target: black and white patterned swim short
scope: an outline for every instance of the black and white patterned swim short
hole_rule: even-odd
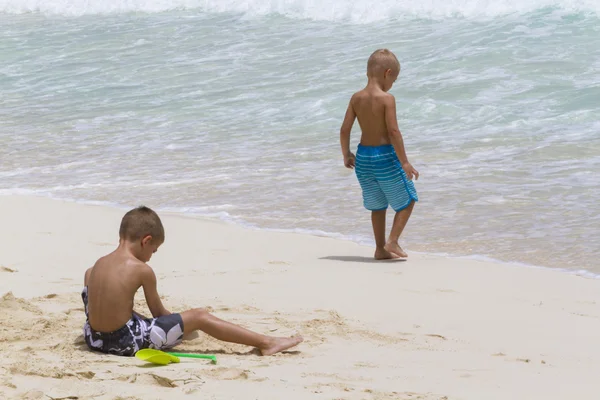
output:
[[[84,337],[87,344],[90,349],[110,354],[125,356],[133,356],[138,351],[145,348],[162,349],[167,349],[175,346],[182,342],[184,329],[183,322],[180,314],[172,314],[155,318],[144,319],[134,314],[130,320],[121,328],[113,332],[108,333],[95,331],[86,320],[84,327]],[[85,307],[86,316],[88,315],[87,298],[87,286],[82,293],[82,297]]]

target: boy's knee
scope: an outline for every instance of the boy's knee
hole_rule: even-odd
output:
[[[205,320],[210,316],[209,312],[206,309],[202,308],[198,308],[193,310],[195,318],[200,321]]]

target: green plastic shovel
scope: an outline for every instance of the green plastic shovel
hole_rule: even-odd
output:
[[[195,358],[200,359],[210,359],[213,364],[217,364],[217,359],[215,355],[205,354],[183,353],[168,352],[167,354],[168,354],[173,357]]]
[[[215,355],[202,354],[182,353],[176,353],[164,352],[159,350],[153,349],[143,349],[138,351],[135,355],[138,359],[149,362],[159,365],[167,365],[171,363],[180,363],[179,357],[193,358],[202,359],[207,359],[211,360],[213,364],[217,364],[217,360]]]

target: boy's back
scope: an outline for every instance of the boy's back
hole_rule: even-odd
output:
[[[352,95],[351,103],[358,120],[362,133],[361,139],[360,143],[365,146],[377,146],[390,144],[388,129],[385,118],[385,113],[386,101],[390,101],[391,94],[387,93],[376,87],[368,87]]]
[[[132,315],[134,306],[133,300],[136,292],[142,284],[142,276],[144,269],[149,267],[134,257],[121,253],[114,252],[99,259],[94,266],[86,271],[85,280],[85,286],[87,286],[89,322],[93,329],[103,332],[113,332],[125,325]]]

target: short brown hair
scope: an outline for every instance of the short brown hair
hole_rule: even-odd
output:
[[[130,241],[136,241],[146,236],[151,236],[153,241],[156,241],[160,243],[164,242],[165,237],[164,228],[158,215],[151,209],[145,206],[140,206],[126,213],[122,219],[119,232],[120,238]]]
[[[380,70],[382,72],[390,69],[398,74],[400,71],[400,64],[397,58],[394,53],[387,49],[379,49],[373,52],[369,58],[367,66],[367,71],[368,75],[372,75]]]

